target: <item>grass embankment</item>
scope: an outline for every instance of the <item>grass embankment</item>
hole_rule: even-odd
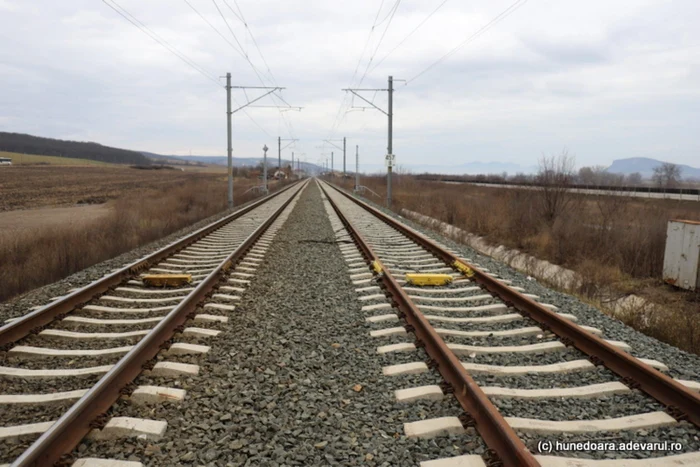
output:
[[[108,204],[111,208],[108,214],[93,222],[63,225],[59,228],[22,232],[0,229],[0,293],[1,301],[37,287],[54,282],[83,269],[166,236],[180,229],[227,209],[226,184],[218,177],[193,175],[183,180],[178,178],[154,187],[128,191]],[[234,196],[238,205],[257,197],[253,192],[243,193],[257,181],[250,180],[237,181]],[[275,184],[273,189],[277,189],[280,185]]]
[[[646,199],[617,196],[571,195],[566,206],[552,219],[547,217],[547,201],[543,194],[530,190],[501,189],[460,184],[456,185],[418,180],[411,176],[395,176],[393,184],[393,209],[398,212],[403,208],[429,216],[483,237],[490,243],[518,250],[578,272],[583,277],[580,287],[572,292],[590,303],[598,306],[613,299],[635,293],[658,305],[653,311],[644,313],[632,312],[617,316],[626,323],[647,334],[691,352],[700,353],[700,294],[676,290],[661,281],[668,219],[700,220],[700,203],[693,201]],[[386,177],[362,177],[362,184],[379,194],[379,198],[369,193],[367,199],[384,205],[386,194]],[[351,188],[353,182],[345,180],[344,187]]]

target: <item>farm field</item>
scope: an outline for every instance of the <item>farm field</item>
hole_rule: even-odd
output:
[[[140,170],[119,166],[104,165],[100,167],[40,166],[24,166],[2,167],[0,171],[0,211],[81,204],[98,204],[115,199],[124,194],[147,188],[159,188],[178,185],[188,180],[200,179],[223,184],[223,177],[220,175],[183,172],[178,170]]]
[[[53,282],[87,267],[164,237],[178,230],[226,210],[226,179],[223,173],[183,172],[179,170],[141,170],[120,166],[82,167],[38,165],[2,167],[0,175],[0,262],[5,266],[0,273],[0,301],[36,287]],[[234,198],[237,205],[255,198],[258,194],[247,190],[260,181],[237,178],[234,182]],[[269,189],[275,190],[280,184],[272,182]]]

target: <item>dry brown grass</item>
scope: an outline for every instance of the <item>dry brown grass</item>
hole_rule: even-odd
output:
[[[15,231],[6,229],[0,229],[0,292],[0,300],[4,300],[26,291],[58,280],[85,268],[168,235],[182,228],[220,212],[226,209],[226,182],[220,177],[186,176],[152,187],[127,190],[110,203],[110,213],[97,220],[86,223],[66,224],[58,228]],[[252,180],[236,181],[235,200],[239,205],[256,197],[252,192],[242,193],[253,184]]]
[[[435,218],[485,238],[491,243],[517,249],[575,271],[582,275],[583,281],[580,289],[573,292],[591,303],[599,304],[612,296],[639,295],[659,305],[652,313],[627,313],[619,318],[648,334],[695,353],[700,353],[700,315],[699,295],[673,289],[661,281],[667,221],[676,218],[700,220],[700,206],[699,202],[619,197],[574,195],[569,208],[552,220],[546,219],[537,207],[542,195],[530,190],[517,190],[423,181],[404,175],[393,178],[393,209],[397,212],[404,208]],[[362,183],[379,194],[383,203],[386,192],[386,177],[363,177]]]
[[[67,167],[63,166],[13,166],[0,168],[0,211],[34,208],[46,206],[58,206],[73,205],[77,203],[98,203],[117,199],[125,194],[155,187],[174,187],[196,179],[209,181],[213,183],[222,181],[226,174],[214,174],[183,172],[179,170],[138,170],[122,166]]]

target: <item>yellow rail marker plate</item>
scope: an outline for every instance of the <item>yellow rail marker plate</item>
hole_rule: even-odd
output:
[[[456,260],[453,264],[453,266],[462,272],[466,277],[470,278],[474,276],[474,271],[468,266],[460,261]]]
[[[144,275],[142,279],[145,285],[154,287],[171,286],[179,286],[192,283],[192,274],[151,274],[149,275]]]
[[[407,273],[405,276],[407,282],[413,285],[426,286],[437,286],[446,285],[452,282],[453,278],[452,276],[447,274]]]
[[[375,272],[377,274],[382,274],[383,272],[383,270],[379,262],[377,261],[373,261],[372,265],[371,263],[371,267]]]

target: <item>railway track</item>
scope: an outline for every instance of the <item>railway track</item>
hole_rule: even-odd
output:
[[[156,439],[167,429],[168,420],[110,416],[110,408],[117,400],[126,398],[133,404],[158,404],[182,401],[186,392],[173,385],[136,385],[132,383],[142,373],[158,381],[179,381],[199,373],[195,358],[210,351],[205,342],[219,333],[216,326],[225,323],[265,257],[269,245],[309,182],[303,181],[266,197],[138,261],[0,327],[2,358],[0,366],[2,426],[0,430],[1,462],[11,462],[15,466],[75,465],[80,466],[104,465],[105,459],[75,459],[70,453],[85,436],[97,439],[121,439],[125,438]],[[145,287],[142,277],[147,274],[191,274],[193,283],[171,288]],[[111,465],[133,466],[139,463],[115,460]]]
[[[631,344],[604,339],[604,330],[575,324],[578,318],[540,301],[538,297],[499,278],[376,209],[323,182],[327,207],[338,241],[353,241],[341,248],[369,323],[375,326],[370,335],[384,342],[376,348],[380,357],[393,356],[397,362],[382,368],[386,378],[439,371],[444,383],[396,389],[395,400],[411,404],[423,400],[440,400],[453,393],[464,412],[453,415],[405,422],[404,430],[407,437],[428,438],[448,434],[465,434],[476,430],[488,448],[484,456],[471,454],[422,462],[423,467],[503,465],[583,466],[592,465],[700,465],[700,453],[694,452],[658,457],[652,444],[624,452],[625,434],[632,433],[635,443],[654,443],[662,439],[682,439],[687,429],[696,432],[700,419],[699,383],[675,380],[663,373],[668,369],[662,361],[634,358]],[[598,443],[600,451],[622,449],[612,460],[590,460],[566,457],[576,446],[556,444],[561,441]],[[407,273],[440,273],[452,276],[449,286],[413,287],[402,276]],[[425,359],[415,358],[424,351]]]
[[[538,465],[560,467],[700,465],[697,382],[673,379],[663,360],[635,359],[635,342],[606,341],[606,329],[574,324],[585,319],[546,303],[523,283],[521,288],[325,183],[305,182],[263,199],[80,290],[76,290],[1,328],[0,464],[134,467],[148,465],[416,465],[431,467],[502,465]],[[576,456],[560,441],[606,443],[677,441],[683,446],[615,452],[609,448],[591,460]],[[145,273],[191,273],[195,282],[185,287],[162,289],[146,288],[140,279]],[[449,285],[421,287],[406,283],[405,273],[444,273],[453,280]]]

